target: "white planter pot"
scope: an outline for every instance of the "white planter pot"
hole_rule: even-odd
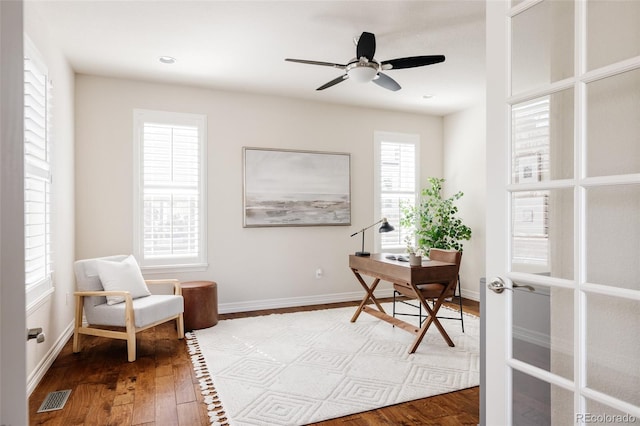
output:
[[[422,264],[422,257],[414,254],[410,254],[409,257],[409,262],[410,266],[421,266]]]

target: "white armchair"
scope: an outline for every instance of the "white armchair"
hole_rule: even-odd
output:
[[[74,262],[77,289],[75,293],[76,305],[73,350],[74,354],[81,351],[80,334],[127,340],[128,362],[136,361],[136,333],[165,322],[176,319],[178,339],[184,338],[184,324],[183,320],[184,304],[179,281],[174,279],[160,280],[143,280],[142,276],[133,256],[120,255],[100,258],[81,260]],[[146,286],[154,287],[162,283],[164,287],[173,286],[173,294],[153,294]],[[83,309],[88,325],[83,326]],[[105,326],[118,329],[104,329]]]

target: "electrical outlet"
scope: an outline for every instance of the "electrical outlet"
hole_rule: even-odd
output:
[[[68,306],[69,305],[69,301],[70,293],[68,292],[66,293],[65,302],[66,306]]]
[[[324,273],[322,269],[323,268],[317,268],[315,272],[316,279],[320,279],[322,278]]]

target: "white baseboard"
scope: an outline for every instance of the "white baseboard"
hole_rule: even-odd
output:
[[[220,314],[272,309],[333,303],[351,301],[360,301],[365,294],[360,291],[358,292],[338,293],[313,296],[296,297],[290,298],[269,299],[240,302],[224,303],[219,305],[218,310]],[[462,289],[462,296],[467,299],[479,301],[479,292]],[[380,289],[376,291],[376,297],[384,298],[393,296],[393,289]]]
[[[351,301],[361,301],[365,292],[359,291],[357,292],[339,293],[300,297],[272,299],[258,300],[220,304],[218,308],[221,314],[259,310],[272,309],[332,303]],[[381,298],[393,296],[393,289],[381,289],[375,292],[376,296]]]
[[[47,372],[64,347],[68,340],[73,335],[74,327],[74,322],[72,321],[36,367],[27,378],[27,395],[30,396]]]
[[[527,328],[519,326],[513,326],[513,330],[512,332],[514,338],[543,348],[550,349],[550,337],[547,333],[543,333],[527,329]]]
[[[461,289],[462,297],[466,299],[468,299],[479,302],[480,300],[480,296],[479,291],[473,291],[466,289],[462,288],[464,289]]]

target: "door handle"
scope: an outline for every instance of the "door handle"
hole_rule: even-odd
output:
[[[32,328],[27,330],[27,340],[29,340],[36,339],[37,343],[41,343],[45,341],[45,336],[42,328]]]
[[[488,288],[496,293],[501,294],[505,290],[509,290],[513,291],[513,289],[506,286],[503,280],[499,277],[494,277],[487,285]],[[530,285],[525,285],[513,283],[513,288],[523,288],[528,290],[533,293],[536,289]]]
[[[498,294],[501,294],[506,288],[504,281],[499,277],[494,277],[496,278],[491,279],[489,283],[487,285],[488,288]]]

